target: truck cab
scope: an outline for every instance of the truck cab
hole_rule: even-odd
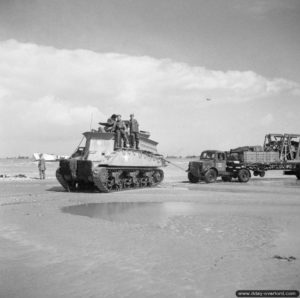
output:
[[[208,151],[203,151],[200,156],[200,161],[205,165],[215,169],[218,173],[221,173],[226,172],[226,168],[227,158],[226,152],[219,151],[213,150],[206,150]]]
[[[223,181],[228,182],[232,180],[232,178],[238,178],[240,182],[247,182],[250,177],[250,173],[239,160],[235,160],[233,156],[229,155],[228,152],[215,150],[206,150],[201,153],[199,161],[195,161],[189,162],[188,173],[188,178],[190,182],[195,183],[200,182],[198,181],[203,180],[207,183],[212,183],[216,181],[217,177],[221,177]]]

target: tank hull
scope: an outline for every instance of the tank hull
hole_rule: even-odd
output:
[[[57,170],[56,175],[58,182],[68,191],[80,191],[87,190],[92,191],[107,192],[134,189],[139,188],[152,187],[157,185],[163,181],[164,174],[160,167],[165,166],[164,159],[159,155],[149,152],[131,149],[120,149],[113,152],[103,160],[99,161],[84,160],[72,158],[67,160],[60,160],[60,166]]]

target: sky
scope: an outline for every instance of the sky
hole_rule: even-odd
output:
[[[26,0],[0,0],[0,157],[23,155],[30,155],[34,152],[42,152],[69,155],[81,140],[82,132],[98,127],[98,122],[104,121],[113,113],[121,114],[124,119],[128,119],[130,113],[134,113],[142,130],[150,131],[153,139],[159,142],[158,152],[171,155],[197,155],[206,149],[226,150],[245,145],[262,145],[266,133],[300,133],[300,33],[300,1],[296,0],[158,0]]]

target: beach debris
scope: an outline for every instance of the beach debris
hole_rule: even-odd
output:
[[[58,161],[62,159],[66,159],[70,157],[69,156],[63,155],[50,154],[44,153],[33,153],[33,157],[35,161],[39,161],[41,158],[42,155],[45,161],[50,161],[50,162],[54,161]]]
[[[289,262],[297,260],[296,259],[296,257],[292,256],[287,257],[283,257],[278,255],[274,255],[273,257],[274,259],[285,260]]]
[[[23,174],[18,174],[13,177],[17,178],[27,178],[27,176]]]

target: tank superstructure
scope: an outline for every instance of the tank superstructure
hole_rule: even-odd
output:
[[[60,183],[67,191],[84,190],[97,190],[101,192],[106,192],[145,187],[151,187],[159,184],[164,179],[164,173],[160,168],[166,165],[163,156],[157,153],[157,142],[150,139],[150,134],[146,132],[140,132],[140,149],[122,148],[114,150],[114,133],[107,132],[100,127],[98,131],[91,131],[83,133],[86,140],[85,146],[78,148],[69,159],[61,160],[59,167],[56,172],[57,179]]]

